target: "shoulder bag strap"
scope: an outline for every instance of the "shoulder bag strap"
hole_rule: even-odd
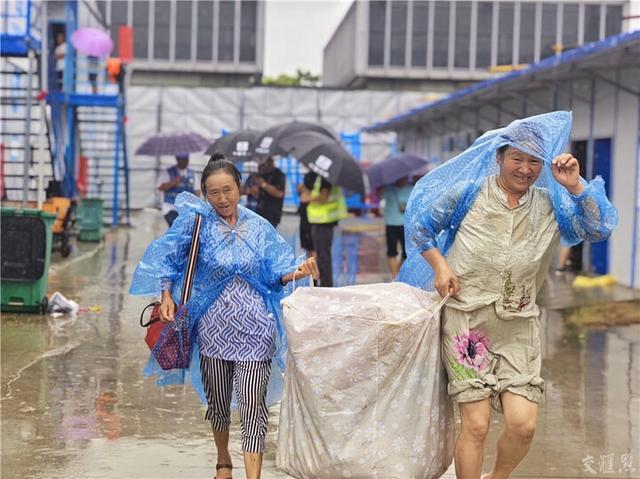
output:
[[[194,226],[192,234],[191,244],[189,254],[181,296],[180,305],[185,304],[190,298],[198,254],[200,241],[201,216],[200,214],[196,214],[194,222]]]

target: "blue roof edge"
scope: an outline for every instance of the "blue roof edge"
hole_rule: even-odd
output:
[[[417,106],[384,121],[377,122],[361,129],[360,132],[372,132],[390,128],[395,124],[413,117],[428,110],[439,107],[486,88],[537,72],[542,70],[580,59],[596,53],[619,47],[636,40],[640,39],[640,30],[633,31],[609,37],[599,41],[590,43],[555,56],[551,56],[531,65],[525,69],[513,71],[492,79],[483,81],[453,92],[438,100]]]

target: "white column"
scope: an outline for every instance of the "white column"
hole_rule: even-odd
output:
[[[408,0],[407,5],[407,17],[406,21],[407,27],[406,31],[405,54],[405,68],[411,68],[411,63],[412,45],[413,39],[412,35],[413,31],[413,14],[414,0]]]
[[[126,25],[130,27],[134,26],[133,25],[133,0],[128,0],[127,3],[127,16]]]
[[[111,26],[111,13],[112,9],[111,0],[107,0],[105,3],[106,8],[105,9],[105,13],[107,25]]]
[[[521,22],[521,3],[517,1],[514,5],[513,30],[512,53],[512,65],[518,65],[519,61],[520,30]]]
[[[48,32],[48,4],[46,1],[41,4],[40,18],[41,38],[41,43],[42,53],[40,59],[41,82],[40,87],[43,90],[48,90],[48,63],[49,55]],[[6,30],[6,24],[5,27],[5,32]]]
[[[561,2],[557,5],[556,20],[557,18],[556,27],[556,35],[555,46],[562,45],[563,20],[564,12],[564,6]],[[555,52],[556,55],[560,55],[562,53],[556,49]]]
[[[192,5],[191,26],[191,53],[190,55],[192,64],[195,63],[197,59],[197,53],[198,31],[198,1],[194,0],[191,4]]]
[[[256,9],[256,50],[255,59],[256,69],[258,72],[262,72],[264,68],[264,29],[265,7],[266,7],[265,2],[258,1]]]
[[[233,60],[234,64],[238,64],[240,55],[240,44],[241,36],[240,27],[241,9],[241,5],[240,0],[235,0],[234,5],[234,51]]]
[[[219,31],[219,1],[215,0],[213,7],[213,15],[212,49],[212,56],[213,62],[215,65],[218,61],[218,53]]]
[[[477,33],[478,11],[478,6],[477,2],[471,2],[471,14],[470,35],[469,58],[469,67],[470,71],[476,70],[477,41]]]
[[[449,71],[453,70],[454,64],[456,24],[456,2],[450,2],[449,28],[448,47],[447,68]]]
[[[149,0],[148,23],[148,59],[151,60],[154,58],[154,44],[155,22],[155,0]]]
[[[431,69],[433,65],[433,55],[434,33],[434,24],[435,6],[435,2],[432,0],[429,3],[428,23],[427,42],[427,70]]]
[[[605,5],[604,3],[600,5],[599,30],[599,40],[601,40],[605,38],[606,34],[606,3]]]
[[[491,49],[491,58],[490,65],[493,66],[497,65],[498,45],[499,14],[499,3],[494,1],[493,3],[492,20],[492,26]]]
[[[582,45],[584,42],[584,33],[585,11],[585,7],[584,3],[580,3],[578,11],[578,45]]]
[[[360,2],[356,2],[355,11],[356,18],[355,61],[355,75],[356,77],[364,75],[368,67],[369,35],[369,3]],[[319,91],[317,94],[320,95]]]
[[[170,5],[170,18],[169,41],[169,61],[175,61],[176,27],[176,0],[171,0]]]
[[[384,44],[384,49],[383,64],[385,69],[389,68],[390,62],[390,40],[391,18],[391,0],[386,0],[385,5],[385,21]]]
[[[540,60],[541,46],[541,27],[542,9],[542,5],[539,1],[536,5],[535,15],[534,38],[534,62],[538,62]]]

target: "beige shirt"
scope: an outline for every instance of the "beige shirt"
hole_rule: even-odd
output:
[[[518,207],[509,210],[507,195],[498,185],[496,176],[490,176],[484,183],[474,203],[462,222],[448,256],[448,262],[459,279],[461,288],[458,299],[452,298],[446,306],[469,312],[494,302],[498,317],[506,318],[530,317],[539,315],[536,298],[544,280],[560,236],[558,227],[548,193],[543,189],[532,186],[521,199]]]

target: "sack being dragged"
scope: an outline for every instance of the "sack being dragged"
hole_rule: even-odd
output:
[[[284,395],[281,406],[276,466],[297,478],[435,478],[444,473],[452,461],[454,438],[454,419],[452,407],[446,391],[447,380],[440,358],[440,310],[442,303],[437,295],[398,282],[333,288],[299,288],[282,302],[289,347]]]

